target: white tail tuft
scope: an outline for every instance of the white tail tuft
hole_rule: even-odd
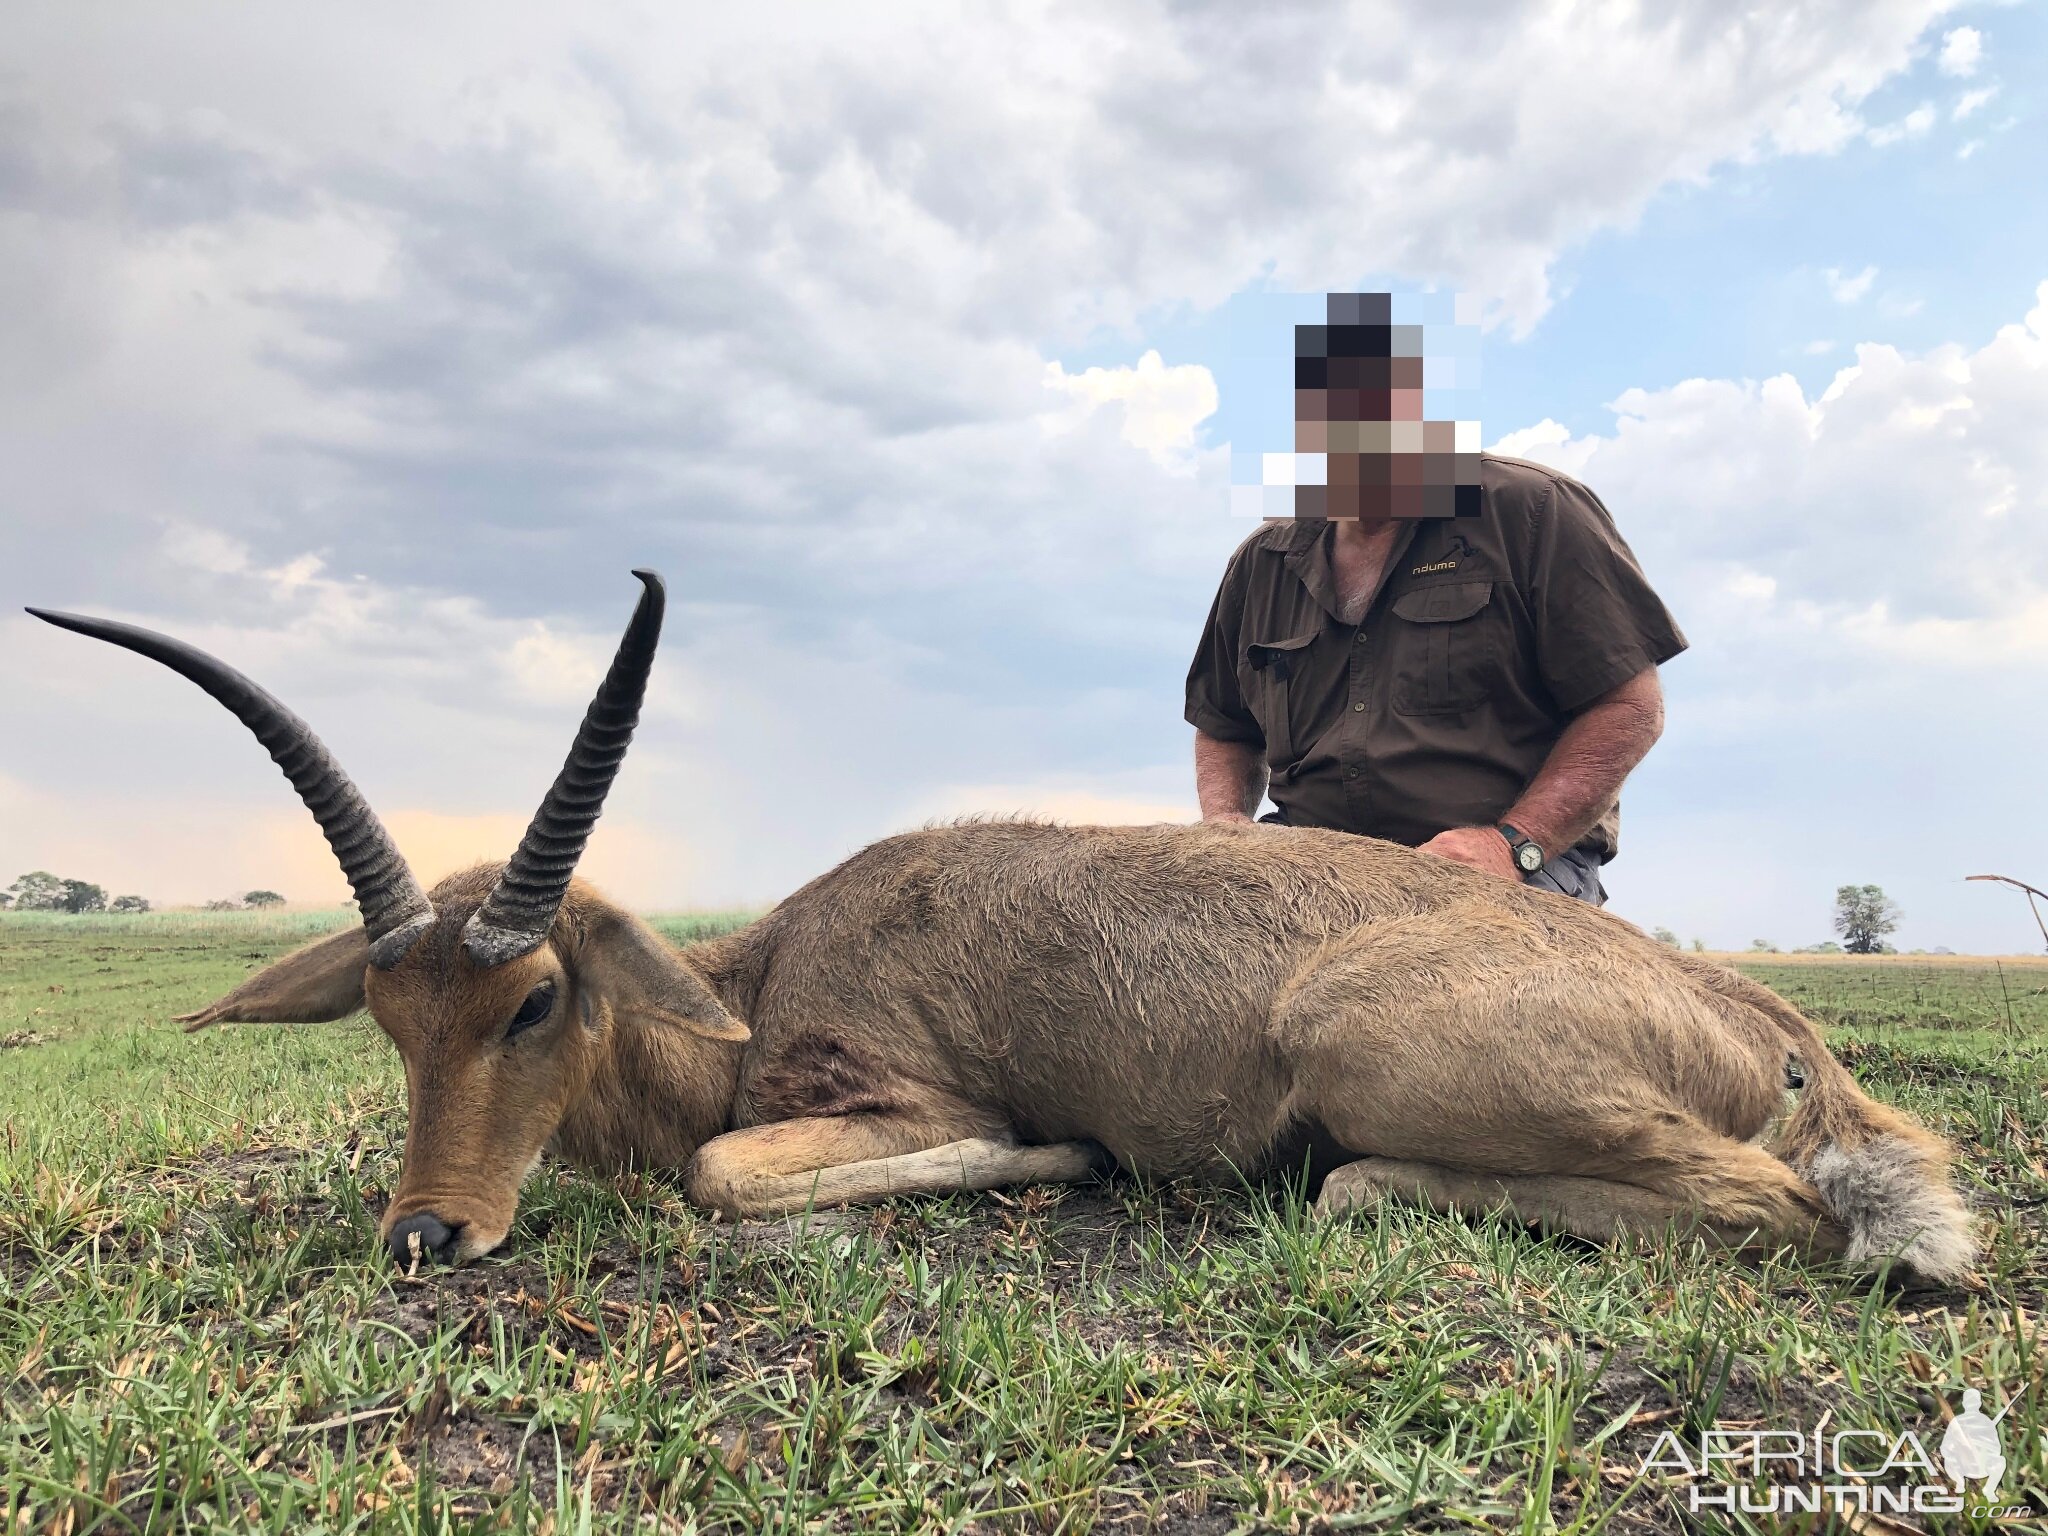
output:
[[[1852,1260],[1891,1259],[1932,1281],[1949,1281],[1965,1272],[1977,1253],[1969,1213],[1945,1179],[1930,1178],[1927,1152],[1902,1137],[1885,1133],[1854,1147],[1833,1142],[1821,1148],[1804,1172],[1826,1207],[1847,1232],[1851,1243],[1846,1256]]]

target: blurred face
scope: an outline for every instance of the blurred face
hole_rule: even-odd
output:
[[[1391,297],[1385,294],[1332,294],[1327,324],[1295,327],[1295,454],[1321,457],[1322,484],[1295,483],[1295,516],[1364,519],[1476,516],[1478,512],[1477,423],[1424,419],[1423,398],[1429,353],[1423,324],[1393,324]]]

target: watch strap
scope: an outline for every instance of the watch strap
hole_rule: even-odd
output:
[[[1522,849],[1527,848],[1534,849],[1538,856],[1536,868],[1541,868],[1546,861],[1542,847],[1512,824],[1504,821],[1496,824],[1496,828],[1506,840],[1517,868],[1529,872],[1534,872],[1523,864]]]

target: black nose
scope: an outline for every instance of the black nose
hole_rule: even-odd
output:
[[[451,1227],[429,1212],[420,1212],[404,1218],[392,1227],[387,1238],[387,1245],[395,1263],[403,1267],[410,1266],[415,1258],[445,1261],[452,1256],[459,1230]]]

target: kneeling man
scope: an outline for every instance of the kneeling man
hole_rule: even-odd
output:
[[[1296,452],[1326,455],[1327,485],[1296,489],[1296,516],[1266,522],[1236,550],[1221,583],[1188,678],[1185,717],[1196,729],[1196,777],[1203,818],[1249,820],[1267,792],[1278,809],[1263,819],[1386,838],[1598,904],[1606,900],[1598,869],[1617,852],[1619,788],[1662,731],[1662,698],[1656,669],[1687,644],[1596,495],[1570,477],[1530,462],[1476,453],[1452,456],[1449,423],[1423,422],[1421,328],[1387,324],[1386,295],[1332,295],[1330,325],[1296,328]]]

